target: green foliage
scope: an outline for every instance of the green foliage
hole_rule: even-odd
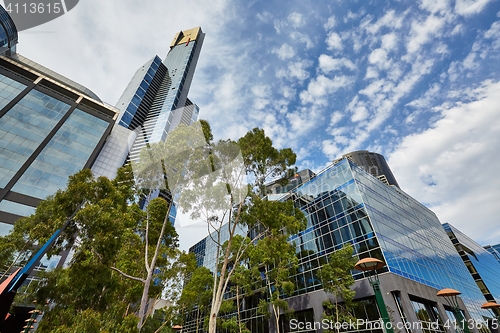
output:
[[[289,173],[290,168],[296,161],[296,154],[289,148],[277,149],[272,146],[272,140],[266,136],[263,129],[255,128],[237,141],[239,145],[243,155],[245,165],[247,168],[247,172],[255,176],[255,187],[259,190],[262,195],[265,194],[264,185],[266,179],[271,178],[283,177]]]
[[[200,266],[194,270],[184,287],[178,302],[179,307],[183,313],[192,311],[196,311],[197,322],[206,315],[206,310],[209,305],[212,298],[213,288],[213,277],[209,269],[203,266]]]
[[[341,249],[331,254],[328,258],[328,263],[318,270],[318,276],[322,283],[325,292],[333,294],[335,300],[329,300],[323,303],[325,311],[323,317],[334,322],[347,322],[355,319],[353,314],[355,306],[353,299],[356,292],[350,289],[355,281],[351,274],[351,270],[353,270],[356,260],[353,256],[353,249],[351,245],[347,244]]]
[[[145,212],[134,202],[141,192],[136,188],[130,166],[119,169],[117,177],[113,180],[102,177],[94,179],[90,170],[85,169],[70,177],[67,189],[48,198],[37,207],[35,214],[17,221],[12,232],[5,237],[0,237],[0,249],[5,250],[0,258],[4,265],[13,263],[15,253],[28,253],[20,259],[27,260],[31,252],[36,250],[76,211],[72,221],[49,254],[54,254],[64,249],[73,248],[74,253],[69,267],[39,273],[41,281],[34,290],[38,304],[43,304],[49,299],[52,305],[46,309],[38,330],[42,332],[137,332],[139,319],[136,315],[143,293],[152,298],[158,297],[162,292],[164,284],[145,285],[148,272],[145,260],[151,262],[163,227],[157,259],[153,266],[156,280],[178,285],[168,290],[179,290],[180,276],[195,265],[193,257],[181,254],[177,249],[178,237],[174,227],[165,218],[169,209],[168,203],[162,199],[151,200]],[[17,301],[26,302],[22,294]],[[19,260],[14,264],[22,265],[24,260]],[[175,297],[175,293],[167,296]]]

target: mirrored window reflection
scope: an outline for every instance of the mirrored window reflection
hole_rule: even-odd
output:
[[[1,48],[8,47],[8,38],[7,33],[3,27],[3,26],[0,25],[0,46]]]
[[[1,222],[0,223],[0,237],[4,237],[4,236],[8,235],[13,228],[14,227],[13,225]]]
[[[7,104],[15,98],[20,92],[26,88],[26,85],[18,82],[10,78],[0,74],[0,109],[4,108]],[[1,30],[1,25],[0,28]]]
[[[1,211],[21,216],[28,216],[34,213],[36,209],[37,208],[33,207],[6,200],[5,199],[1,201],[0,202],[0,211]]]
[[[422,331],[425,333],[431,333],[438,332],[447,333],[443,326],[443,322],[439,315],[436,304],[424,299],[418,299],[410,297],[410,301],[418,319],[422,325]]]
[[[3,116],[0,119],[0,187],[4,187],[37,148],[67,111],[71,108],[69,105],[33,89]]]
[[[85,165],[100,139],[106,130],[108,123],[81,110],[76,109],[58,131],[14,186],[12,191],[42,199],[54,193],[58,190],[65,187],[69,176],[82,169]]]

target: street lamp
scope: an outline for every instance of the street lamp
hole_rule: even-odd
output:
[[[171,327],[173,328],[172,329],[176,332],[181,332],[183,327],[179,325],[175,325]]]
[[[354,269],[359,270],[365,272],[374,272],[368,275],[368,279],[374,291],[377,304],[379,310],[386,330],[389,333],[394,333],[387,309],[382,295],[380,287],[380,283],[377,271],[385,266],[385,263],[378,259],[369,257],[360,260],[355,264]]]
[[[458,291],[450,288],[441,289],[437,294],[438,297],[443,297],[448,305],[451,307],[454,314],[458,322],[462,323],[462,327],[465,333],[470,333],[469,327],[464,318],[460,309],[457,296],[462,293]]]
[[[500,307],[500,304],[498,304],[494,302],[485,302],[481,307],[482,309],[489,310],[491,311],[493,318],[493,320],[498,321],[499,317],[499,316],[496,315],[495,310],[496,309],[498,313],[498,311]]]

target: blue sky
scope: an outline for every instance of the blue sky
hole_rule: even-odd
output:
[[[145,5],[135,1],[106,0],[82,0],[74,9],[58,19],[20,34],[20,53],[88,87],[108,103],[115,104],[136,69],[156,54],[163,58],[176,31],[200,26],[207,34],[189,96],[201,108],[200,116],[211,123],[216,138],[238,138],[254,127],[263,127],[278,147],[291,147],[298,155],[298,167],[318,171],[343,154],[357,149],[368,149],[385,155],[402,189],[432,209],[442,221],[452,224],[482,244],[500,243],[499,213],[500,181],[497,175],[500,168],[500,1],[479,0],[367,1],[182,1],[149,1]],[[187,247],[199,239],[187,239],[182,241]]]

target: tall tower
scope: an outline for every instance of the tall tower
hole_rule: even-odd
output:
[[[157,55],[138,69],[129,83],[119,100],[116,106],[120,111],[119,117],[111,136],[97,160],[92,169],[96,174],[111,177],[115,176],[117,168],[123,165],[127,159],[134,160],[138,158],[141,149],[148,144],[165,141],[168,132],[172,130],[181,123],[189,125],[198,119],[199,110],[198,106],[192,103],[187,97],[205,35],[199,27],[177,33],[170,46],[170,50],[163,62]]]
[[[345,154],[339,159],[333,162],[335,164],[341,160],[341,159],[346,158],[350,160],[367,171],[369,173],[378,178],[379,180],[388,185],[393,185],[400,188],[388,164],[383,155],[365,150],[360,150]]]

